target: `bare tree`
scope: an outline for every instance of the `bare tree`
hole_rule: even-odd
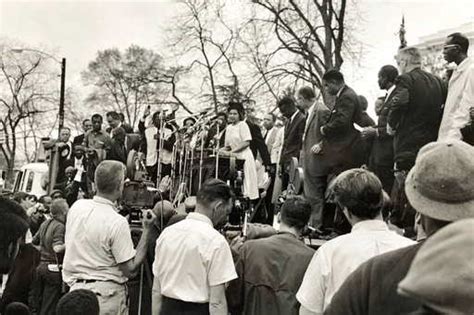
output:
[[[270,71],[290,74],[298,78],[311,83],[318,88],[322,87],[321,77],[326,71],[333,68],[339,69],[343,62],[343,50],[348,47],[346,41],[346,18],[347,0],[342,0],[253,0],[252,2],[266,13],[262,18],[257,18],[258,22],[271,25],[277,38],[281,45],[280,50],[282,49],[292,53],[295,57],[293,64],[280,69],[276,68]]]
[[[180,68],[185,69],[188,75],[196,78],[201,77],[200,82],[201,90],[199,94],[203,97],[205,101],[210,100],[216,112],[221,102],[219,98],[219,85],[226,82],[221,82],[223,78],[231,77],[230,82],[238,85],[238,77],[234,67],[235,56],[234,52],[238,31],[227,24],[224,19],[222,10],[224,6],[224,2],[217,1],[211,2],[203,0],[185,0],[180,2],[182,9],[176,19],[176,24],[167,31],[171,34],[170,45],[175,52],[173,59],[181,61]]]
[[[89,96],[86,102],[120,112],[124,113],[126,119],[130,124],[134,125],[140,113],[147,104],[159,104],[165,88],[161,84],[160,79],[164,69],[161,56],[153,51],[134,45],[132,45],[122,53],[117,49],[108,49],[98,52],[96,59],[89,63],[88,69],[82,73],[83,79],[86,85],[94,85],[94,90]]]
[[[5,141],[0,146],[1,151],[8,167],[7,178],[11,182],[16,160],[19,141],[23,138],[24,141],[23,146],[28,146],[26,139],[31,132],[30,122],[32,122],[40,115],[49,112],[56,101],[58,93],[56,89],[51,86],[52,81],[54,81],[55,74],[48,69],[48,63],[41,55],[35,54],[23,54],[20,56],[13,54],[11,50],[4,46],[0,60],[0,125],[4,135]],[[30,155],[27,151],[24,152],[27,157]]]

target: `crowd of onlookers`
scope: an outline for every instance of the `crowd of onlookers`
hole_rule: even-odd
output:
[[[388,93],[376,103],[377,125],[366,113],[366,101],[345,84],[343,74],[336,70],[328,70],[323,77],[328,106],[317,100],[313,88],[303,87],[294,96],[285,96],[277,103],[286,125],[280,130],[275,129],[276,116],[268,114],[264,120],[264,133],[246,116],[242,104],[231,102],[226,113],[218,115],[205,142],[223,142],[219,147],[221,155],[233,155],[244,160],[243,195],[252,200],[260,198],[267,203],[266,214],[257,221],[268,224],[247,223],[237,232],[227,230],[229,214],[234,210],[234,192],[224,180],[212,179],[202,184],[193,203],[183,211],[162,197],[151,210],[141,212],[142,227],[138,232],[118,210],[127,174],[125,166],[127,153],[131,147],[145,153],[145,165],[152,177],[170,175],[177,128],[161,111],[151,115],[148,108],[139,123],[140,138],[126,135],[133,131],[116,112],[107,113],[108,129],[102,130],[102,116],[96,114],[84,122],[84,134],[69,142],[70,132],[66,127],[52,146],[59,149],[59,168],[55,190],[39,198],[18,191],[10,198],[0,197],[0,314],[120,314],[137,313],[134,301],[145,314],[474,314],[474,232],[474,150],[472,139],[474,104],[474,63],[467,53],[469,42],[461,33],[448,35],[443,51],[445,59],[458,65],[448,82],[420,69],[421,55],[414,47],[401,48],[396,57],[398,68],[386,65],[378,73],[378,85]],[[299,158],[304,174],[303,196],[287,196],[276,216],[278,230],[273,227],[272,188],[280,178],[283,187],[292,185],[292,158]],[[337,232],[325,241],[309,247],[304,241],[310,225],[313,229],[311,236],[323,236],[328,226]],[[263,196],[259,188],[258,163],[271,182]],[[196,119],[183,122],[186,129],[192,128]],[[160,196],[170,187],[158,186]]]

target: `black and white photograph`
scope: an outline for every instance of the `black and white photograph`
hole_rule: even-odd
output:
[[[474,0],[0,0],[0,315],[474,315]]]

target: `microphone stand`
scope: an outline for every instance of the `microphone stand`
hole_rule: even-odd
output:
[[[159,124],[160,128],[158,132],[159,134],[159,145],[157,167],[157,180],[156,185],[157,189],[161,180],[161,165],[162,155],[164,136],[164,110],[160,112],[159,120]]]
[[[220,126],[219,122],[217,122],[216,129],[216,137],[215,152],[215,158],[216,162],[215,169],[215,178],[218,179],[219,175],[219,159],[220,141]]]

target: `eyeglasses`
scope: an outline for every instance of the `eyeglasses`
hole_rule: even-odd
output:
[[[448,50],[452,48],[456,48],[460,46],[457,44],[449,44],[444,46],[443,45],[443,50]]]

